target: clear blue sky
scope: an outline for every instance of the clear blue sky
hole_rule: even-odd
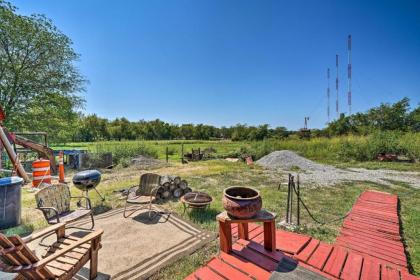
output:
[[[45,0],[41,1],[17,0],[12,2],[22,14],[45,13],[58,27],[73,40],[75,50],[82,55],[78,67],[90,82],[86,94],[86,112],[109,118],[124,116],[131,120],[158,118],[173,123],[205,123],[219,126],[239,123],[256,124],[268,123],[272,126],[286,126],[291,129],[302,127],[304,116],[310,116],[310,127],[322,127],[326,122],[326,68],[334,68],[336,52],[341,58],[340,77],[341,81],[340,100],[341,109],[346,110],[346,86],[347,34],[353,34],[353,111],[363,111],[382,102],[394,102],[406,96],[416,105],[420,102],[420,1],[281,1],[181,0],[154,1]],[[331,84],[332,91],[331,110],[335,117],[333,78]]]

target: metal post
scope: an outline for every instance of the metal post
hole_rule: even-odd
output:
[[[287,198],[286,215],[286,223],[289,223],[289,214],[290,198],[291,182],[291,174],[289,174],[288,177],[289,177],[288,180],[288,191]]]
[[[297,174],[297,224],[299,227],[300,223],[300,183],[299,174]]]
[[[166,147],[166,163],[168,163],[168,153],[169,155],[168,147]]]
[[[291,225],[294,222],[292,221],[293,219],[292,215],[293,211],[293,196],[294,188],[293,190],[294,184],[294,176],[291,176],[291,183],[290,200],[290,210],[289,212],[290,216],[289,221]]]
[[[184,163],[184,144],[181,144],[181,161],[183,165]]]

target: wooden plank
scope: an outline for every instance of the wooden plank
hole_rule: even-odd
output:
[[[296,256],[297,259],[306,263],[318,246],[320,242],[319,240],[312,239],[306,247],[298,254]]]
[[[407,263],[406,256],[398,255],[394,255],[384,250],[381,250],[377,248],[373,248],[368,245],[360,243],[358,244],[352,243],[348,243],[344,241],[343,241],[341,237],[339,237],[336,241],[336,245],[339,245],[350,249],[354,251],[360,252],[366,254],[392,263],[398,265],[405,267],[407,266]]]
[[[231,278],[232,280],[239,279],[252,279],[250,276],[243,272],[229,265],[217,258],[214,258],[206,265],[214,271],[217,271],[218,274],[223,276],[230,280]]]
[[[382,265],[381,276],[381,280],[400,280],[400,276],[399,271],[391,267],[386,265]]]
[[[244,272],[249,275],[258,280],[262,280],[267,279],[270,277],[270,272],[267,271],[248,261],[237,256],[233,256],[225,253],[220,251],[219,258],[228,264]]]
[[[359,280],[362,267],[363,259],[364,258],[360,255],[350,252],[348,255],[347,259],[342,272],[340,276],[340,279],[347,280]]]
[[[379,242],[375,240],[371,240],[363,236],[358,237],[341,235],[341,236],[336,239],[347,243],[358,244],[362,244],[368,246],[372,249],[378,250],[382,250],[391,256],[397,255],[398,256],[404,256],[404,260],[405,258],[405,253],[404,249],[401,244],[400,246],[383,242]]]
[[[264,269],[268,271],[273,271],[277,268],[277,263],[270,258],[264,255],[254,251],[246,247],[244,247],[236,243],[233,246],[232,254],[236,255],[251,262]]]
[[[332,246],[321,242],[320,244],[312,255],[307,263],[312,266],[320,270],[322,270],[322,269],[326,263],[330,255],[332,250]]]
[[[324,267],[323,271],[333,276],[338,278],[339,277],[347,257],[347,252],[344,248],[335,246],[333,250]]]
[[[308,245],[312,238],[308,236],[300,234],[289,232],[282,230],[277,230],[276,233],[276,247],[278,250],[292,254],[297,254],[302,251],[304,247]]]
[[[273,272],[269,279],[270,280],[324,280],[328,279],[312,271],[301,266],[297,266],[295,269],[288,271],[283,271],[279,272],[277,271]]]
[[[360,280],[380,280],[381,275],[380,272],[380,264],[376,259],[369,257],[365,257],[363,262],[363,266]]]
[[[226,279],[220,276],[220,275],[216,273],[208,267],[206,266],[199,268],[194,274],[197,279],[204,280],[224,280]]]
[[[253,241],[248,241],[239,239],[238,242],[241,245],[253,250],[270,258],[274,261],[277,262],[281,261],[284,258],[290,258],[283,253],[284,252],[278,251],[269,251],[265,249],[262,245]]]

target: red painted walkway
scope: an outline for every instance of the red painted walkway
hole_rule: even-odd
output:
[[[268,279],[280,262],[283,267],[292,267],[299,265],[330,279],[369,279],[409,280],[420,279],[408,273],[407,268],[407,261],[399,232],[399,222],[397,208],[398,200],[397,196],[379,192],[367,191],[359,197],[349,215],[345,220],[341,232],[334,245],[328,244],[304,235],[277,230],[277,252],[266,251],[262,245],[263,241],[263,228],[255,224],[249,224],[249,235],[250,241],[240,239],[236,241],[231,254],[220,253],[217,257],[212,258],[208,263],[191,274],[186,279],[199,279],[203,280],[212,279]],[[237,227],[235,224],[232,229],[233,234],[237,237]]]

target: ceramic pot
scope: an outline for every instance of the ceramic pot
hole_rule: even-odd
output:
[[[259,191],[255,189],[247,187],[230,187],[224,190],[224,194],[222,199],[223,207],[231,217],[241,219],[248,219],[254,217],[258,211],[262,209],[262,200]]]

